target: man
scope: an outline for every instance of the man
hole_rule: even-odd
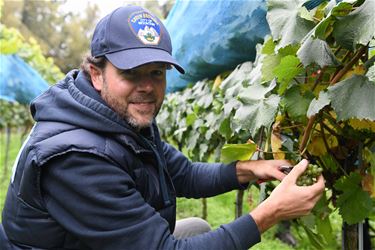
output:
[[[324,188],[323,176],[311,187],[300,187],[295,184],[297,177],[306,169],[307,161],[301,161],[287,177],[278,169],[282,165],[288,165],[287,161],[280,160],[260,161],[239,161],[227,165],[221,164],[192,163],[173,147],[160,139],[155,119],[163,100],[166,86],[166,71],[172,67],[184,74],[183,68],[171,57],[172,51],[169,35],[161,21],[143,8],[132,6],[118,8],[99,22],[94,33],[91,46],[91,55],[85,59],[81,71],[71,71],[65,78],[36,99],[31,106],[31,111],[36,123],[17,158],[2,217],[2,249],[36,248],[41,249],[239,249],[246,249],[260,241],[260,234],[280,220],[306,215],[318,200]],[[196,198],[213,196],[235,189],[243,189],[251,182],[258,179],[277,179],[282,181],[267,199],[251,212],[213,231],[206,232],[204,223],[193,220],[189,223],[178,224],[175,231],[176,196]]]

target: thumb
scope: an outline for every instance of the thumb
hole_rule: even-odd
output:
[[[309,162],[306,159],[302,159],[298,164],[294,166],[290,173],[287,175],[288,179],[294,183],[296,183],[297,180],[300,175],[305,171],[307,167]]]

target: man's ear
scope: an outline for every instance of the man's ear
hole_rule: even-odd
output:
[[[102,90],[103,86],[103,71],[98,68],[95,66],[91,64],[90,65],[89,67],[91,79],[93,86],[96,90],[100,92]]]

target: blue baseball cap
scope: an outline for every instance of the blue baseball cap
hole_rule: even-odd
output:
[[[172,57],[172,49],[171,40],[168,32],[161,21],[147,10],[138,6],[124,6],[115,10],[100,20],[95,29],[91,44],[91,56],[96,57],[105,56],[114,66],[120,69],[131,69],[148,63],[157,62],[167,63],[173,65],[180,73],[184,74],[185,72],[181,65]]]

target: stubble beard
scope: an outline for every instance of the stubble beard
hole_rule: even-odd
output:
[[[129,107],[128,103],[122,102],[113,96],[108,90],[108,86],[106,81],[104,77],[103,82],[103,88],[101,92],[101,96],[103,100],[107,103],[109,107],[113,110],[124,120],[132,127],[137,130],[140,130],[151,126],[153,120],[156,116],[160,109],[160,105],[156,105],[153,113],[151,117],[145,121],[139,121],[129,112],[128,107]],[[142,100],[153,99],[151,98],[157,99],[152,95],[146,94],[144,95],[135,97],[132,99]],[[145,113],[144,114],[140,111],[136,111],[140,115],[144,115],[144,117],[149,114]]]

